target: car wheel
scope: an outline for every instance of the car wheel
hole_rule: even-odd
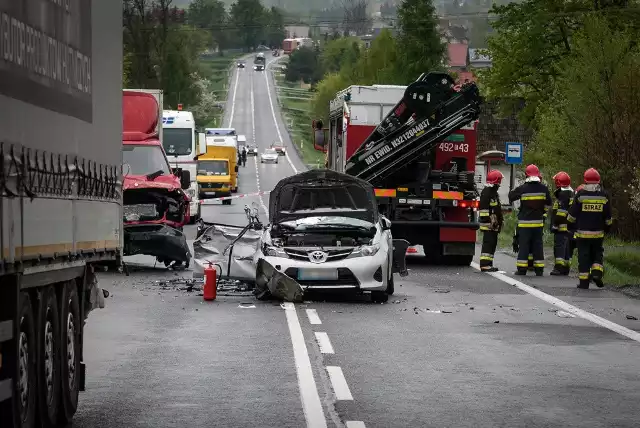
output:
[[[389,277],[386,292],[388,296],[393,295],[395,290],[394,277],[392,269]]]
[[[389,296],[386,291],[372,291],[371,295],[371,299],[373,303],[384,303],[388,301]]]

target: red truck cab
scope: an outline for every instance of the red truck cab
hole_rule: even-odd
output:
[[[182,228],[189,220],[189,196],[184,190],[190,186],[190,172],[177,168],[172,171],[158,134],[159,106],[155,97],[149,93],[124,90],[123,95],[123,174],[124,178],[123,191],[124,255],[146,254],[155,257],[166,266],[189,266],[191,255]]]

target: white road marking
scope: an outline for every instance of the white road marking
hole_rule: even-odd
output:
[[[310,324],[314,325],[318,325],[322,324],[322,323],[317,313],[316,309],[306,309],[306,313],[309,320]]]
[[[640,333],[632,330],[596,315],[576,307],[562,300],[541,291],[537,289],[498,272],[488,272],[486,273],[510,285],[512,285],[525,292],[567,312],[581,318],[620,334],[635,341],[640,342]],[[475,262],[470,265],[475,269],[480,270],[480,266]]]
[[[284,142],[277,119],[271,94],[271,90],[270,88],[268,74],[268,70],[265,70],[264,74],[267,87],[267,92],[272,115],[278,136],[280,141],[284,144]],[[288,149],[285,152],[285,156],[290,166],[294,172],[295,175],[298,171],[293,164],[289,155]],[[269,66],[277,60],[273,60],[267,65]],[[294,148],[290,148],[294,150]]]
[[[353,400],[353,397],[351,393],[341,368],[336,366],[327,366],[326,369],[329,375],[332,386],[337,400]]]
[[[327,424],[324,412],[313,374],[310,360],[302,330],[294,304],[289,302],[281,304],[285,311],[289,330],[294,353],[294,357],[303,410],[307,424],[307,428],[326,428]]]
[[[256,135],[255,116],[255,112],[254,108],[255,104],[254,99],[254,84],[253,75],[251,75],[250,93],[251,111],[251,123],[253,143],[256,148]],[[257,189],[260,193],[260,178],[257,159],[259,155],[258,153],[254,158],[254,162],[255,168]],[[269,216],[268,210],[264,202],[262,195],[259,195],[258,197],[262,208],[268,218]]]
[[[346,424],[346,428],[366,428],[364,422],[360,421],[347,421]]]
[[[227,127],[231,129],[234,117],[237,89],[238,89],[239,75],[240,74],[237,69],[235,73],[236,75],[235,83],[234,85],[234,89],[231,102],[231,109],[229,123]]]
[[[315,332],[316,340],[320,349],[321,353],[326,354],[334,354],[334,350],[331,343],[327,333],[325,332]]]

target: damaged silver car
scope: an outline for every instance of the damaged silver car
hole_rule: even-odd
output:
[[[403,240],[393,241],[390,228],[391,222],[378,213],[374,190],[368,182],[330,170],[312,170],[281,180],[270,194],[269,203],[269,224],[262,233],[254,259],[256,278],[272,276],[276,272],[296,281],[305,290],[313,289],[318,290],[352,289],[356,291],[371,293],[372,301],[385,302],[394,291],[394,270],[406,276],[405,255],[408,242]],[[265,264],[273,268],[273,272],[263,272]]]

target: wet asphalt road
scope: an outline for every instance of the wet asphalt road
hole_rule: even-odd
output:
[[[133,259],[131,277],[101,273],[101,284],[112,292],[105,309],[91,313],[86,330],[87,391],[82,393],[75,428],[154,427],[424,427],[638,427],[640,414],[640,343],[613,331],[621,327],[640,331],[640,321],[628,320],[627,315],[640,318],[640,302],[606,290],[576,291],[573,279],[527,277],[522,282],[536,288],[517,287],[505,282],[512,280],[478,273],[475,269],[430,266],[413,260],[409,277],[396,279],[396,293],[387,304],[372,304],[365,298],[317,296],[293,309],[283,309],[279,304],[258,302],[250,296],[223,296],[213,303],[203,303],[197,293],[184,290],[178,280],[191,274],[154,268],[152,260],[141,257]],[[262,149],[280,138],[272,115],[265,74],[248,69],[240,71],[234,105],[232,92],[226,114],[233,112],[232,126],[252,140]],[[252,158],[240,172],[240,194],[271,189],[279,179],[304,168],[293,150],[289,150],[293,168],[283,157],[277,165],[257,165]],[[211,205],[202,210],[206,220],[244,225],[243,202],[227,206]],[[557,310],[545,296],[554,296],[586,312],[588,320]],[[499,254],[496,264],[510,275],[515,260]],[[596,315],[612,323],[606,328],[593,322]],[[283,141],[290,143],[278,115]],[[320,412],[311,406],[318,399]]]

